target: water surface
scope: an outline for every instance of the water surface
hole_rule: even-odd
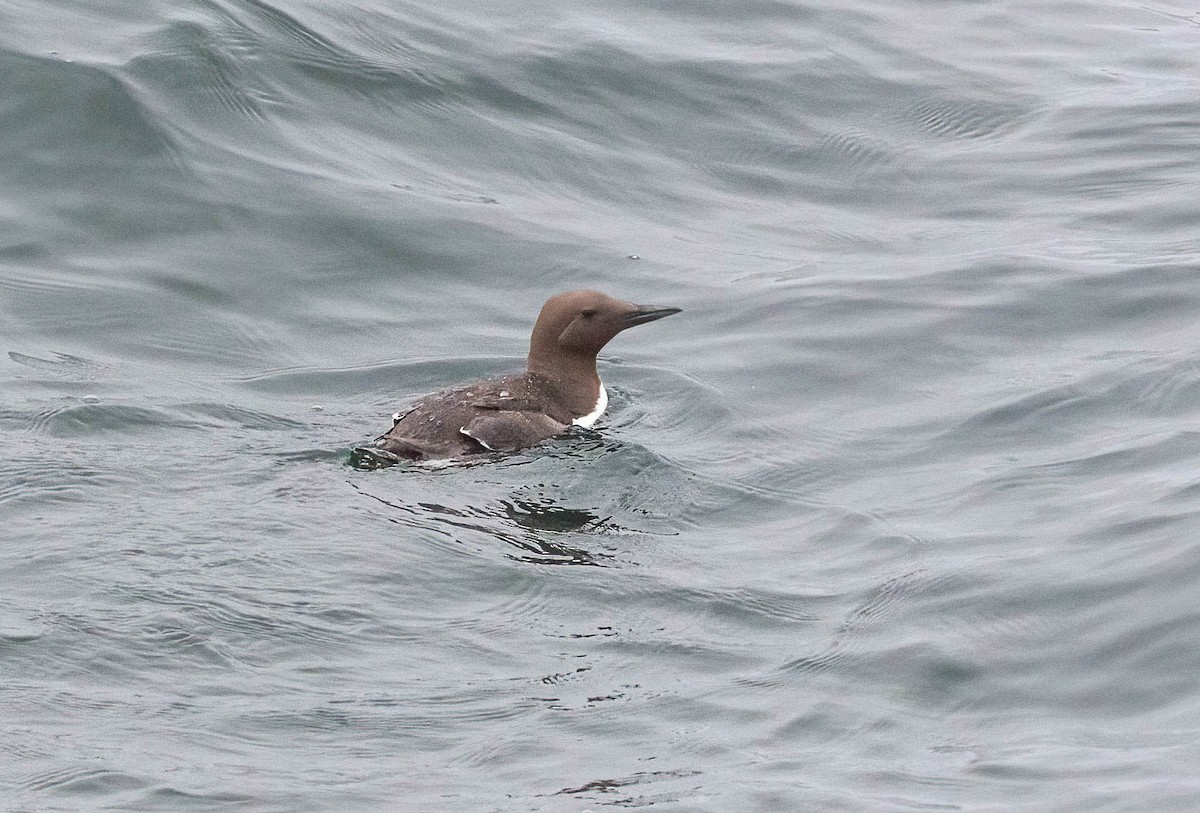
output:
[[[1200,339],[1199,329],[1200,16],[1180,3],[705,2],[440,4],[219,1],[174,3],[24,3],[0,8],[0,518],[0,783],[5,811],[363,811],[1194,810],[1199,799]],[[349,449],[386,429],[391,412],[432,389],[521,366],[531,322],[546,295],[583,286],[685,312],[618,337],[600,358],[611,407],[597,428],[480,465],[357,471]]]

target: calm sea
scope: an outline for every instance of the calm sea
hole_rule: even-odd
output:
[[[1200,15],[1195,2],[671,0],[483,3],[381,0],[21,0],[0,7],[0,811],[508,812],[512,811],[1197,811],[1200,801]],[[349,450],[388,428],[392,411],[437,388],[522,366],[531,322],[547,295],[584,287],[685,312],[619,336],[600,358],[611,407],[597,428],[475,466],[354,469]]]

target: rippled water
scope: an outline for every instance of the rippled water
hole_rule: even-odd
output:
[[[36,1],[0,6],[0,443],[0,810],[363,811],[1195,810],[1200,803],[1200,327],[1200,14],[1183,3],[704,2],[443,4],[228,1],[92,4]],[[618,337],[601,358],[611,406],[600,424],[523,453],[471,466],[352,469],[349,449],[386,429],[392,411],[429,390],[521,366],[531,322],[545,296],[581,286],[685,312]]]

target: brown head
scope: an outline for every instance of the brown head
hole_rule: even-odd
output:
[[[532,333],[528,361],[528,370],[551,379],[598,380],[595,366],[597,353],[614,337],[623,330],[680,312],[680,308],[641,306],[621,301],[598,292],[585,290],[565,293],[550,297],[543,306]]]

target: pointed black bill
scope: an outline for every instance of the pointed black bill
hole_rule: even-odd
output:
[[[643,306],[638,306],[637,310],[625,314],[622,319],[626,327],[638,325],[653,321],[681,312],[681,308],[669,307]]]

